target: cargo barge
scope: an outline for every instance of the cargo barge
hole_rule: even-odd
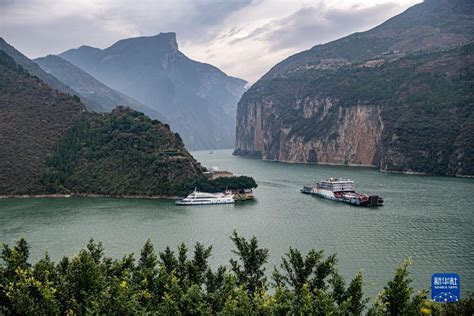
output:
[[[302,193],[314,195],[327,199],[343,202],[359,206],[383,206],[383,198],[377,195],[370,195],[356,192],[355,189],[354,181],[347,179],[338,179],[331,178],[320,182],[314,187],[305,186],[301,191]]]

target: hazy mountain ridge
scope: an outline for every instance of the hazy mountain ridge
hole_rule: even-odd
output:
[[[291,162],[372,165],[388,171],[413,172],[456,175],[473,175],[474,145],[472,120],[474,99],[472,86],[473,52],[473,5],[465,1],[429,1],[411,8],[370,31],[355,34],[290,57],[273,68],[243,95],[238,108],[235,154],[256,156],[264,159]],[[439,32],[433,33],[432,27],[424,27],[428,20],[438,26]],[[434,43],[436,47],[426,46],[427,42]]]
[[[242,93],[246,82],[240,79],[228,76],[217,68],[213,66],[191,60],[178,50],[175,33],[161,33],[155,36],[124,39],[103,50],[86,46],[64,52],[60,56],[80,68],[107,85],[136,99],[146,105],[162,113],[169,119],[172,129],[179,132],[187,146],[194,149],[215,148],[232,148],[235,137],[235,119],[236,105]]]
[[[0,50],[2,50],[12,58],[17,64],[22,66],[28,73],[41,79],[51,87],[65,93],[72,95],[76,95],[81,96],[84,103],[90,110],[99,111],[104,111],[104,108],[100,104],[93,100],[86,97],[82,96],[76,91],[70,87],[66,84],[62,82],[52,75],[42,70],[38,65],[5,41],[4,39],[0,37]]]
[[[139,102],[113,89],[108,87],[84,71],[58,56],[48,55],[48,56],[35,59],[34,62],[40,66],[44,71],[53,75],[53,76],[69,86],[80,94],[80,96],[85,96],[90,99],[101,105],[103,111],[109,112],[119,105],[128,106],[149,116],[160,120],[166,122],[166,118],[160,113],[147,107]]]

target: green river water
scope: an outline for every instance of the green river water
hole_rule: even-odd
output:
[[[207,167],[215,166],[239,174],[254,176],[259,186],[255,191],[256,201],[227,205],[201,206],[175,206],[172,201],[110,199],[104,198],[16,199],[0,200],[0,242],[11,243],[23,235],[30,242],[32,261],[37,261],[47,250],[53,259],[58,260],[64,255],[74,255],[91,237],[104,243],[107,256],[120,257],[125,253],[137,253],[149,237],[157,250],[162,250],[166,245],[175,246],[182,242],[192,245],[197,241],[213,246],[212,265],[226,264],[231,256],[232,243],[229,237],[234,228],[244,236],[256,235],[262,245],[270,250],[270,261],[267,268],[269,273],[291,245],[305,252],[312,248],[325,250],[326,254],[338,253],[339,269],[348,279],[360,270],[364,271],[366,296],[373,297],[392,276],[397,264],[407,257],[412,258],[411,274],[416,289],[429,289],[431,274],[437,272],[455,272],[461,275],[462,297],[474,290],[474,180],[443,177],[431,177],[381,173],[374,169],[352,167],[288,164],[262,161],[231,156],[231,150],[220,150],[211,155],[207,151],[193,152],[194,157]],[[305,195],[298,191],[304,186],[329,177],[341,177],[355,180],[358,191],[378,194],[384,197],[385,206],[378,208],[362,208]]]

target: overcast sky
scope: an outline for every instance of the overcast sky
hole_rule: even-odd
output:
[[[57,53],[84,45],[104,48],[123,38],[153,35],[163,32],[176,32],[180,50],[190,58],[215,65],[228,74],[253,82],[261,76],[275,64],[292,54],[355,32],[369,29],[422,0],[222,0],[18,0],[0,0],[0,34],[5,40],[31,58]]]

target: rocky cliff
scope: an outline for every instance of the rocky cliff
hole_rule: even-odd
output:
[[[238,106],[235,154],[255,156],[264,159],[289,162],[368,165],[391,171],[457,175],[474,175],[473,104],[472,74],[473,65],[473,4],[467,1],[452,1],[432,0],[415,6],[370,31],[355,34],[328,44],[316,46],[310,50],[290,57],[273,68],[244,94]]]
[[[235,136],[235,115],[238,100],[244,91],[246,81],[228,76],[217,68],[213,66],[192,60],[179,51],[175,33],[161,33],[155,36],[132,38],[122,40],[105,49],[101,49],[84,46],[64,52],[60,56],[88,73],[110,87],[132,97],[149,107],[161,113],[168,119],[173,130],[179,132],[188,148],[195,149],[218,148],[233,148]]]

